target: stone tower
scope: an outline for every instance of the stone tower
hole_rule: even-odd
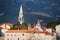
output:
[[[18,20],[20,24],[24,23],[23,12],[22,4],[21,3],[19,14]]]

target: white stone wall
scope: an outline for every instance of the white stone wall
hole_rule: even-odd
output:
[[[30,34],[30,40],[42,40],[41,35],[40,35],[36,33],[32,34]]]
[[[24,34],[26,33],[5,33],[5,40],[9,39],[12,40],[10,39],[15,40],[19,40],[17,39],[22,40],[26,40],[30,38],[29,36],[31,35],[28,33]]]
[[[48,35],[46,35],[46,40],[52,40],[52,36]]]
[[[9,29],[1,29],[1,32],[4,33]]]
[[[19,37],[19,40],[29,40],[29,39],[33,40],[37,40],[38,38],[38,40],[42,39],[41,36],[41,35],[28,33],[9,33],[5,33],[5,40],[9,40],[7,39],[12,40],[18,40]],[[24,36],[22,35],[24,34]],[[39,38],[39,36],[40,36],[40,37]]]
[[[55,27],[56,29],[56,33],[57,31],[58,36],[60,36],[60,24]]]
[[[2,24],[2,26],[1,27],[5,29],[5,28],[10,29],[10,26],[6,24]]]
[[[46,31],[52,33],[52,29],[46,29]]]
[[[56,36],[52,36],[52,40],[56,40]]]
[[[53,36],[48,35],[46,36],[45,34],[41,34],[33,33],[35,34],[29,33],[5,33],[5,40],[9,40],[7,39],[12,40],[52,40],[53,38]]]

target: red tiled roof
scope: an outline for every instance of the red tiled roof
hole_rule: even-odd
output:
[[[52,33],[48,32],[44,33],[47,35],[52,35]]]
[[[0,24],[0,28],[2,25],[3,24]]]
[[[4,23],[2,24],[6,24],[10,26],[13,26],[13,24],[9,23]]]
[[[35,27],[29,30],[9,30],[5,33],[29,33],[33,32],[36,28]]]
[[[41,31],[35,33],[41,34],[45,34],[45,32]]]
[[[0,27],[4,24],[6,24],[10,26],[10,27],[14,25],[9,23],[8,23],[5,23],[1,24],[0,23]]]
[[[29,30],[9,30],[5,33],[31,33],[35,31],[36,29],[36,27],[33,28]],[[39,32],[34,32],[40,34],[51,35],[53,33],[41,31],[37,31]]]
[[[28,30],[9,30],[5,33],[24,33]]]
[[[2,25],[1,23],[0,26]]]
[[[51,35],[53,34],[49,32],[39,31],[40,32],[35,32],[39,34]]]

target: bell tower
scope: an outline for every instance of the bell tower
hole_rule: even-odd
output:
[[[19,14],[18,20],[20,24],[24,23],[23,12],[22,4],[21,3]]]

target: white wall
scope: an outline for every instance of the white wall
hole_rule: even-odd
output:
[[[55,27],[56,29],[56,33],[57,31],[58,36],[60,36],[60,24]]]
[[[9,38],[11,40],[11,39],[14,40],[18,40],[18,38],[21,40],[25,39],[23,40],[25,40],[29,38],[30,34],[28,33],[25,34],[25,33],[5,33],[5,40],[7,40]],[[24,34],[24,36],[22,35]]]
[[[51,35],[46,35],[46,40],[53,40]]]
[[[35,34],[30,33],[5,33],[5,40],[9,39],[9,40],[13,39],[11,40],[18,40],[19,37],[19,40],[30,40],[28,39],[35,40],[52,40],[52,37],[54,37],[50,35],[48,36],[49,35],[46,36],[45,34],[41,34],[33,33]],[[22,35],[24,34],[24,36]]]
[[[5,28],[10,29],[10,26],[6,24],[2,24],[2,26],[1,27],[5,29]]]
[[[52,33],[52,29],[46,29],[46,31]]]

